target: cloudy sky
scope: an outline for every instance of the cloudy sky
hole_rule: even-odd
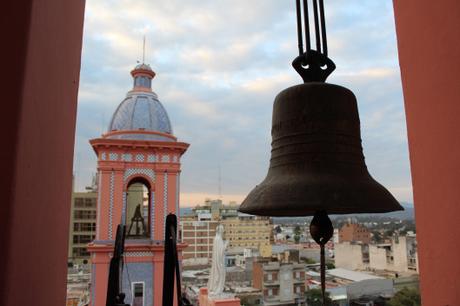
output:
[[[130,71],[142,56],[142,37],[146,36],[146,61],[158,74],[151,85],[167,110],[173,125],[174,133],[180,140],[192,144],[182,160],[181,205],[186,206],[201,203],[206,197],[217,198],[219,187],[219,168],[221,173],[221,188],[224,201],[241,201],[248,192],[265,177],[269,164],[271,118],[273,99],[281,89],[300,83],[301,79],[291,67],[291,62],[297,51],[294,0],[87,0],[79,97],[74,169],[76,177],[76,190],[84,190],[96,168],[96,158],[87,140],[100,136],[106,129],[114,111],[132,85]],[[392,6],[392,0],[325,0],[328,34],[329,54],[338,68],[327,81],[349,87],[358,98],[364,150],[368,167],[372,175],[387,187],[401,201],[412,202],[412,194],[407,145],[405,119]]]

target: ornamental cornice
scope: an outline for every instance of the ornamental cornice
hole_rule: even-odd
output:
[[[165,150],[178,151],[182,154],[186,151],[189,146],[188,143],[172,141],[157,141],[135,140],[117,139],[98,138],[90,140],[90,143],[97,154],[100,149],[104,148],[116,150],[137,149],[151,150],[152,149],[161,150]]]

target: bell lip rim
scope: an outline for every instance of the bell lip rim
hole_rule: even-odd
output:
[[[282,209],[287,213],[280,213],[279,209],[274,209],[272,204],[267,205],[268,201],[264,201],[261,199],[255,200],[260,192],[260,188],[264,185],[267,178],[253,189],[240,204],[238,211],[243,213],[262,216],[289,217],[313,216],[318,211],[325,210],[323,206],[332,204],[336,207],[326,211],[328,215],[366,214],[379,214],[388,213],[396,211],[404,211],[405,209],[397,199],[393,195],[390,191],[378,182],[369,174],[369,178],[374,182],[373,186],[380,195],[376,198],[361,197],[364,201],[359,198],[355,198],[355,201],[335,200],[337,201],[324,200],[322,204],[319,204],[317,199],[306,197],[303,205],[310,203],[316,202],[316,204],[308,207],[299,206],[299,201],[292,201],[288,194],[284,199]],[[370,203],[387,203],[386,207],[380,208],[377,206],[364,206],[363,202]],[[343,206],[339,203],[348,203],[354,203],[353,205]],[[271,186],[276,190],[276,183]],[[286,207],[292,207],[292,208],[286,211]],[[261,205],[256,205],[256,203],[265,203]],[[254,205],[254,208],[249,207]]]

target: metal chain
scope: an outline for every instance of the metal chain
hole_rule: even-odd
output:
[[[324,0],[319,0],[319,7],[318,4],[318,0],[312,0],[313,6],[314,27],[315,33],[316,51],[325,55],[328,53],[327,46],[327,39],[325,23]],[[303,43],[303,28],[305,31],[305,45],[306,49],[305,52],[307,53],[311,50],[310,33],[309,15],[308,4],[308,0],[303,0],[303,13],[304,21],[302,26],[302,10],[300,0],[296,0],[297,31],[299,55],[304,54]]]
[[[316,50],[311,49],[310,27],[309,16],[308,0],[303,0],[303,25],[302,22],[302,9],[300,0],[296,0],[297,35],[299,56],[293,61],[293,66],[295,69],[301,76],[305,82],[324,82],[329,75],[335,70],[335,64],[327,57],[328,53],[324,6],[324,0],[312,0],[315,39],[316,45]],[[304,43],[303,38],[305,34],[305,52],[304,49]]]

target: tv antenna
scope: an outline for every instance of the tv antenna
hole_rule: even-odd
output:
[[[221,183],[222,185],[221,172],[221,166],[219,163],[218,170],[218,193],[219,199],[222,199],[222,188]]]

